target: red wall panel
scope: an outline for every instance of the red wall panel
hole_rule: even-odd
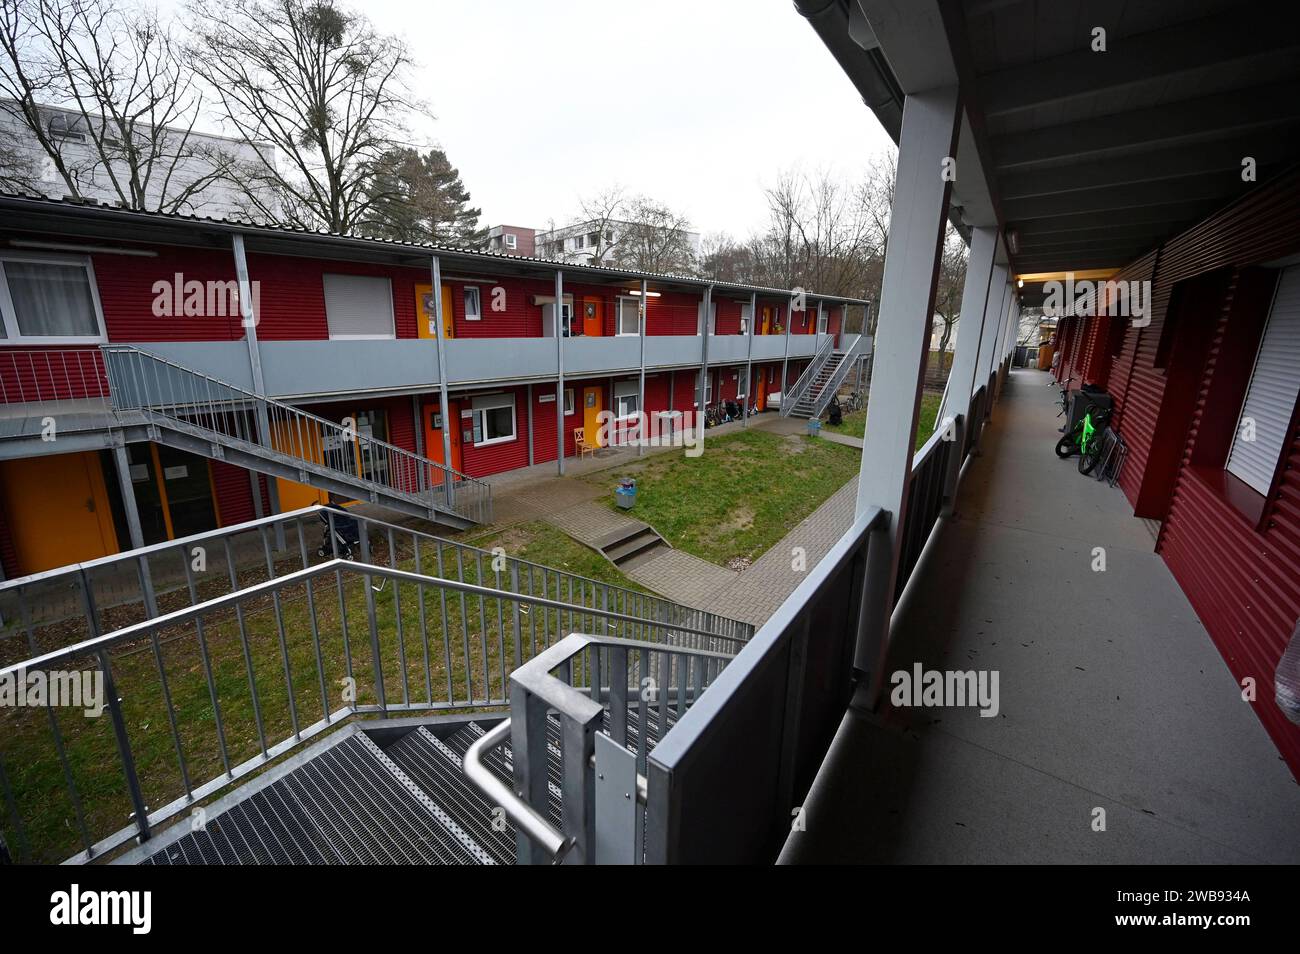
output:
[[[179,274],[183,294],[186,281],[211,282],[227,283],[236,279],[233,252],[157,246],[155,258],[104,254],[91,255],[96,282],[109,339],[113,341],[161,341],[240,340],[244,335],[236,302],[219,302],[233,307],[213,308],[228,313],[224,315],[177,315],[172,290]],[[168,290],[164,296],[173,311],[172,315],[155,316],[155,285],[165,281]],[[208,310],[205,294],[204,312]]]

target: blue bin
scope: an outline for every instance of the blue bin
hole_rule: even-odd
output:
[[[820,436],[821,422],[819,419],[809,419],[807,426],[809,436],[816,437]]]

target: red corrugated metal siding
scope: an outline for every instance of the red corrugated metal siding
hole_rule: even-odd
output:
[[[156,341],[239,340],[244,335],[237,307],[222,309],[234,314],[208,316],[176,315],[159,317],[154,314],[155,283],[164,282],[167,287],[166,298],[173,298],[171,290],[179,272],[182,282],[229,282],[236,279],[233,251],[212,251],[163,246],[156,246],[156,257],[92,254],[95,277],[109,339],[113,341]],[[264,285],[260,291],[264,297],[268,290]]]
[[[0,352],[0,401],[7,403],[26,403],[108,396],[107,380],[97,348],[91,347],[70,347],[48,348],[4,347]]]
[[[648,333],[652,335],[696,335],[698,331],[698,312],[701,296],[689,293],[673,292],[664,291],[660,297],[651,297],[648,302],[647,311],[647,323]]]
[[[225,462],[213,460],[211,466],[213,483],[220,515],[221,526],[229,526],[254,519],[256,515],[254,507],[248,471]],[[269,503],[264,496],[262,513],[270,513]],[[259,478],[259,488],[264,484]]]
[[[728,335],[739,334],[742,314],[742,305],[740,301],[724,298],[715,298],[716,314],[715,334],[722,335]],[[744,304],[748,304],[747,300]]]
[[[260,283],[260,308],[258,336],[261,340],[317,340],[329,338],[325,309],[323,275],[334,274],[382,276],[390,279],[396,337],[401,338],[416,338],[416,283],[429,283],[428,270],[349,262],[320,260],[259,254],[249,256],[249,278]]]
[[[542,335],[542,306],[533,303],[536,296],[554,296],[554,283],[543,280],[503,279],[499,281],[487,280],[476,283],[480,289],[481,320],[468,322],[465,318],[464,289],[468,283],[444,278],[444,284],[450,288],[455,337],[468,338],[495,337],[537,337]],[[504,311],[493,311],[494,291],[498,286],[505,292],[501,301]],[[430,284],[427,278],[423,284]]]
[[[1254,709],[1294,773],[1300,776],[1300,728],[1286,720],[1273,701],[1272,680],[1276,663],[1300,616],[1300,431],[1293,434],[1277,495],[1269,501],[1260,531],[1189,463],[1196,450],[1208,394],[1226,336],[1233,333],[1229,318],[1233,290],[1228,287],[1202,371],[1196,404],[1157,547],[1237,679],[1254,677],[1258,689]],[[1117,278],[1154,281],[1149,325],[1127,328],[1107,380],[1117,404],[1116,422],[1130,449],[1120,484],[1130,501],[1137,501],[1158,427],[1173,424],[1158,420],[1166,383],[1165,369],[1154,366],[1176,284],[1217,269],[1274,261],[1300,249],[1300,175],[1266,185],[1127,267]]]

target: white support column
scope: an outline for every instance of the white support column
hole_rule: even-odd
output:
[[[997,229],[992,227],[976,227],[972,231],[968,265],[964,283],[954,356],[943,405],[940,409],[939,420],[958,414],[967,414],[975,384],[977,361],[985,331],[986,306],[994,262],[994,253],[997,243]]]
[[[749,415],[748,411],[753,393],[754,383],[752,379],[752,352],[755,326],[757,322],[757,293],[751,293],[750,304],[750,315],[747,330],[746,387],[746,393],[742,403],[742,427],[747,427]]]
[[[786,406],[788,375],[789,341],[790,331],[793,318],[795,297],[791,296],[787,303],[787,312],[784,323],[784,353],[782,365],[781,392],[781,408],[783,413]]]
[[[554,332],[556,337],[557,371],[556,398],[557,437],[557,467],[559,476],[563,476],[565,472],[565,433],[564,410],[563,315],[563,271],[557,269],[555,273],[554,286],[555,303],[554,308]],[[575,412],[579,395],[575,394]]]
[[[1002,316],[1005,312],[1008,287],[1006,283],[1007,273],[1007,266],[1003,264],[995,264],[993,269],[985,314],[986,333],[982,340],[973,389],[977,389],[987,383],[992,361],[997,349],[996,343],[1002,328]]]
[[[640,300],[638,304],[638,333],[640,337],[640,370],[639,377],[638,410],[641,422],[638,426],[639,430],[637,445],[637,456],[643,455],[647,435],[645,431],[649,429],[649,417],[646,409],[645,392],[645,345],[648,326],[648,282],[643,278],[640,284]]]
[[[251,377],[254,393],[261,399],[256,403],[255,414],[260,444],[267,448],[273,447],[267,406],[265,401],[266,393],[260,358],[260,346],[257,334],[257,325],[260,317],[254,312],[254,301],[243,236],[237,233],[232,236],[232,249],[235,262],[240,312],[249,354]],[[267,475],[267,491],[270,508],[274,515],[281,512],[277,480]],[[285,549],[284,531],[282,524],[277,524],[274,533],[276,550]]]
[[[449,403],[447,366],[445,352],[446,342],[441,284],[440,259],[432,255],[430,260],[437,360],[438,364],[441,426],[444,466],[451,468],[453,460],[451,452],[451,428],[460,426],[459,420],[453,420]],[[454,481],[449,473],[445,473],[443,482],[445,501],[449,507],[452,503],[454,495]]]
[[[703,434],[704,424],[704,417],[707,411],[706,398],[708,391],[708,348],[710,337],[710,314],[712,307],[712,299],[713,285],[708,285],[705,290],[702,302],[702,321],[701,325],[702,335],[701,367],[697,387],[697,414],[696,426],[699,434]]]
[[[529,466],[534,465],[535,461],[534,418],[533,384],[529,383],[526,389],[527,410],[528,462]]]
[[[874,536],[869,547],[858,628],[856,665],[868,674],[866,705],[875,706],[882,685],[899,559],[903,518],[907,511],[912,461],[945,225],[948,217],[951,180],[944,174],[956,152],[961,113],[957,88],[947,87],[910,95],[905,100],[900,139],[896,182],[877,327],[871,401],[864,436],[857,500],[857,515],[876,505],[887,512],[887,524]]]

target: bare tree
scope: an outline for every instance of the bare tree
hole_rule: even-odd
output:
[[[795,170],[784,174],[766,192],[769,211],[769,227],[749,242],[753,282],[778,287],[802,287],[818,292],[856,297],[870,297],[870,281],[879,270],[876,265],[880,243],[873,229],[873,220],[865,203],[866,190],[848,188],[825,172],[812,175]]]
[[[751,283],[754,273],[751,249],[746,245],[738,243],[732,236],[724,232],[706,234],[702,239],[698,265],[699,277],[720,281],[743,283]]]
[[[942,372],[945,367],[947,351],[960,317],[961,304],[968,261],[968,250],[964,241],[950,223],[945,231],[935,303],[935,325],[942,328],[939,345],[938,368]]]
[[[192,0],[190,11],[197,37],[194,52],[199,72],[216,91],[223,119],[247,142],[267,141],[287,163],[282,172],[273,154],[264,154],[239,174],[250,208],[259,215],[303,227],[348,233],[364,220],[374,203],[401,199],[400,191],[377,188],[375,181],[392,149],[405,143],[404,115],[420,106],[409,91],[406,78],[413,61],[400,38],[378,33],[364,16],[346,10],[330,0]]]
[[[670,207],[644,196],[636,196],[627,202],[614,250],[614,262],[619,266],[646,271],[687,274],[693,271],[695,263],[695,252],[690,239],[690,223],[687,218]]]
[[[229,172],[232,161],[230,154],[193,135],[203,101],[174,31],[151,11],[125,9],[109,0],[5,0],[0,18],[0,122],[8,125],[12,148],[24,138],[31,142],[30,150],[20,144],[14,148],[37,166],[43,158],[55,180],[74,198],[107,193],[127,208],[169,212],[199,210],[203,189]]]
[[[588,225],[596,240],[591,247],[589,264],[600,266],[609,264],[613,256],[613,248],[616,226],[624,212],[627,201],[625,190],[620,185],[614,185],[581,200],[579,206],[579,218],[574,224],[582,223]]]

